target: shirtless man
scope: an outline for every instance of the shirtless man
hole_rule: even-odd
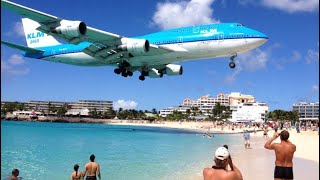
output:
[[[219,147],[216,151],[214,160],[216,164],[215,166],[212,166],[212,168],[206,168],[203,170],[203,174],[204,180],[243,180],[241,173],[238,168],[236,168],[232,162],[229,152],[225,147]],[[228,171],[229,170],[226,170],[228,163],[232,170]]]
[[[86,179],[87,180],[94,180],[98,179],[96,177],[96,172],[98,175],[99,179],[101,179],[100,168],[99,164],[95,162],[94,163],[95,157],[93,154],[90,157],[90,162],[85,165],[85,170],[84,168],[83,176],[86,176],[87,171],[88,173]]]
[[[13,169],[12,172],[12,177],[11,175],[10,180],[18,180],[19,172],[19,170],[17,169]]]
[[[288,140],[289,136],[289,132],[285,130],[283,130],[279,135],[276,131],[274,134],[272,138],[268,140],[264,146],[267,149],[274,150],[275,152],[276,157],[274,175],[274,180],[286,180],[293,179],[293,161],[292,161],[294,153],[296,150],[296,146],[293,144]],[[275,141],[275,139],[280,136],[281,142],[282,143],[275,143],[271,144],[274,139]]]

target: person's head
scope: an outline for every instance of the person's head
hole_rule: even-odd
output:
[[[77,164],[74,165],[74,169],[76,172],[76,177],[78,172],[79,166],[78,164]]]
[[[281,131],[280,135],[280,139],[284,141],[287,141],[289,137],[289,132],[285,130],[284,130],[282,131]]]
[[[229,158],[229,154],[230,155],[228,150],[224,147],[220,147],[216,150],[215,155],[215,156],[214,160],[216,164],[217,167],[221,167],[225,168],[228,164],[228,160],[227,159]]]
[[[78,171],[79,167],[79,165],[77,164],[74,165],[74,170],[77,171]]]
[[[18,175],[19,177],[19,170],[17,169],[13,169],[12,171],[12,175],[17,177]]]
[[[93,153],[90,157],[91,162],[94,162],[95,158],[95,155]]]

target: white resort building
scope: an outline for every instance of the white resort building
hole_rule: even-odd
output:
[[[267,112],[268,114],[269,109],[266,103],[252,102],[248,102],[246,103],[242,103],[232,107],[232,118],[228,120],[232,122],[256,122],[263,123],[265,120]]]
[[[199,112],[200,110],[204,116],[209,116],[217,103],[219,103],[224,106],[229,106],[232,113],[232,117],[230,120],[234,122],[247,121],[252,121],[259,122],[264,121],[265,115],[268,111],[268,106],[264,103],[255,103],[255,97],[251,95],[242,94],[239,92],[232,92],[231,94],[227,94],[219,93],[216,97],[206,96],[201,96],[198,100],[193,100],[189,98],[184,99],[182,105],[171,107],[164,109],[160,110],[160,116],[165,117],[172,113],[174,111],[183,112],[181,113],[186,113],[187,109],[198,108]]]
[[[294,111],[298,111],[299,115],[299,120],[319,120],[319,102],[310,103],[306,102],[298,102],[300,103],[293,104],[293,106],[292,110]]]

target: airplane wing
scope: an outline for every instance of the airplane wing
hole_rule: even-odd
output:
[[[126,58],[129,58],[135,56],[150,56],[160,54],[169,53],[176,50],[152,44],[151,44],[146,40],[131,38],[127,38],[120,35],[96,29],[92,27],[86,26],[86,24],[80,21],[71,21],[62,19],[58,17],[35,10],[6,0],[1,0],[1,6],[23,16],[24,16],[32,20],[37,21],[40,25],[37,30],[41,31],[53,36],[64,40],[70,43],[74,44],[78,44],[82,42],[91,42],[92,44],[84,50],[84,53],[101,60],[111,64],[119,62]]]

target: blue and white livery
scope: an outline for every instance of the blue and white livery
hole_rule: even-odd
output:
[[[83,21],[72,21],[59,18],[24,6],[5,0],[1,0],[1,6],[25,17],[22,21],[24,28],[27,46],[19,45],[4,41],[0,43],[23,51],[23,55],[27,57],[68,64],[82,66],[112,66],[116,67],[114,71],[116,74],[120,74],[124,77],[132,76],[134,71],[140,71],[139,79],[144,81],[146,76],[153,78],[161,78],[164,74],[171,75],[180,75],[184,72],[182,66],[174,63],[190,60],[220,57],[230,57],[231,62],[229,64],[230,68],[235,68],[234,58],[239,54],[251,50],[260,46],[266,42],[268,38],[265,34],[246,27],[238,23],[226,23],[202,25],[167,30],[142,36],[132,37],[126,37],[97,29],[87,26]],[[65,40],[69,44],[61,44],[57,39]]]

